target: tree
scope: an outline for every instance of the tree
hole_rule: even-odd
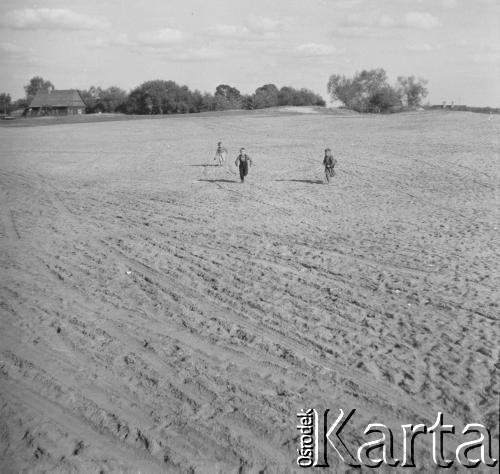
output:
[[[277,87],[273,84],[267,84],[256,89],[253,100],[253,104],[254,108],[258,109],[262,108],[278,106],[279,102],[278,95],[279,97],[279,91]]]
[[[240,91],[236,88],[225,84],[221,84],[216,87],[214,97],[216,110],[240,109],[242,104]]]
[[[328,92],[333,100],[342,102],[348,108],[361,112],[385,112],[401,105],[401,97],[404,90],[401,83],[397,87],[393,87],[389,84],[385,70],[381,68],[370,70],[364,70],[355,74],[353,78],[337,75],[332,75],[329,80],[327,87]],[[415,99],[412,95],[410,100],[414,101]],[[423,91],[418,88],[419,94]]]
[[[280,106],[291,105],[295,105],[294,100],[296,95],[296,91],[293,87],[284,86],[279,90],[278,97],[278,103]]]
[[[0,93],[0,110],[3,110],[4,115],[8,115],[10,107],[11,103],[11,98],[10,94],[6,93]]]
[[[199,107],[199,111],[214,111],[216,108],[215,100],[213,95],[209,93],[205,92],[202,97],[200,106]]]
[[[249,94],[246,94],[242,96],[242,108],[246,110],[253,110],[254,108],[253,99],[253,95]]]
[[[221,96],[227,99],[228,101],[237,100],[239,99],[241,95],[239,90],[236,88],[225,84],[221,84],[216,87],[215,95],[217,96]]]
[[[91,86],[88,90],[80,90],[80,94],[86,106],[87,112],[91,113],[97,111],[97,106],[99,102],[102,91],[100,87]]]
[[[403,77],[405,76],[399,76],[397,79],[398,84],[400,93],[407,107],[416,107],[420,105],[422,100],[427,96],[428,92],[427,88],[425,87],[428,81],[421,78],[417,79],[413,76]]]
[[[20,98],[13,102],[11,107],[13,110],[22,109],[27,109],[29,105],[29,102],[24,98]]]
[[[98,106],[100,105],[103,112],[115,112],[123,109],[127,101],[128,97],[127,93],[123,90],[115,86],[112,86],[104,90],[101,90],[98,99]]]
[[[24,86],[27,101],[30,103],[39,91],[50,91],[54,90],[54,85],[49,81],[45,81],[41,76],[35,76],[30,80],[28,84]]]
[[[368,111],[378,113],[382,112],[386,112],[400,105],[401,101],[400,94],[393,88],[389,86],[381,88],[371,95],[368,102]]]
[[[324,106],[325,102],[322,97],[308,89],[304,88],[298,90],[288,86],[283,86],[280,90],[278,94],[278,102],[280,106],[290,105],[295,106],[305,106],[309,105]]]
[[[360,96],[361,91],[359,85],[355,83],[354,79],[351,79],[344,76],[336,75],[332,75],[329,80],[327,86],[327,90],[333,101],[339,101],[344,104],[348,108],[356,110],[358,109]]]
[[[356,73],[352,79],[337,75],[332,75],[328,81],[327,89],[333,100],[337,100],[343,103],[347,107],[354,110],[362,112],[370,110],[370,100],[373,95],[389,86],[385,69],[379,68],[378,69],[366,70]]]

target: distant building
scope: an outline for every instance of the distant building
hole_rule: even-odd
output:
[[[56,115],[71,115],[84,114],[86,106],[78,90],[73,89],[71,90],[63,90],[39,91],[34,98],[29,106],[28,114],[33,116]]]

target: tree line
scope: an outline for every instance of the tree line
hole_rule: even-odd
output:
[[[218,85],[213,94],[196,90],[192,91],[187,86],[178,84],[170,80],[154,80],[144,82],[129,93],[115,86],[104,88],[92,86],[88,89],[79,91],[85,104],[87,113],[106,112],[117,112],[131,114],[169,114],[238,109],[258,109],[282,105],[298,106],[305,105],[324,106],[325,102],[321,96],[306,88],[298,89],[287,86],[280,88],[273,84],[267,84],[257,88],[253,94],[243,94],[235,87],[225,84]],[[52,82],[37,76],[31,79],[24,87],[26,96],[13,102],[9,94],[0,93],[0,108],[5,113],[18,109],[27,109],[38,91],[46,91],[55,90]]]
[[[257,88],[253,94],[242,94],[237,88],[227,84],[218,85],[213,94],[190,89],[171,80],[152,80],[143,83],[128,93],[116,86],[104,88],[93,86],[86,90],[79,91],[89,113],[102,112],[118,112],[130,114],[171,114],[238,109],[259,109],[278,106],[324,106],[325,102],[321,96],[305,88],[297,89],[287,86],[279,88],[274,84],[266,84]],[[396,111],[420,106],[427,93],[427,80],[413,76],[399,76],[395,84],[390,84],[385,70],[380,68],[355,73],[353,77],[335,74],[330,76],[327,86],[327,90],[332,101],[341,103],[344,107],[360,112],[375,113]],[[54,89],[54,84],[36,75],[24,86],[26,97],[13,102],[8,94],[0,94],[0,109],[5,113],[15,109],[27,109],[38,91]]]

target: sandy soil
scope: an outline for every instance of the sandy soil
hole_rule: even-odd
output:
[[[344,437],[354,447],[367,440],[362,430],[372,421],[400,428],[407,423],[433,425],[438,411],[457,426],[458,436],[449,436],[451,450],[464,440],[459,434],[465,423],[483,423],[491,429],[498,448],[499,344],[498,310],[500,281],[499,258],[500,120],[477,113],[429,112],[388,116],[282,115],[269,113],[171,117],[164,119],[0,129],[1,240],[0,373],[0,472],[295,472],[298,442],[295,413],[301,408],[358,409]],[[242,145],[256,162],[244,184],[237,178],[233,159]],[[323,184],[322,151],[328,145],[339,161],[338,174],[330,185]],[[433,471],[431,437],[422,437],[416,451],[420,471]],[[230,150],[228,163],[219,169],[212,160],[218,139]],[[331,455],[331,472],[344,472],[347,466]]]

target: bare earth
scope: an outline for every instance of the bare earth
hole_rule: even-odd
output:
[[[481,423],[489,427],[498,453],[499,341],[499,263],[500,117],[466,113],[428,112],[383,116],[353,116],[267,112],[171,117],[165,119],[0,128],[1,241],[0,372],[0,472],[295,472],[299,437],[296,414],[301,408],[358,410],[342,436],[353,451],[371,437],[362,433],[369,422],[395,426],[396,458],[401,456],[401,424],[434,423],[439,410],[457,429],[445,446],[452,452],[465,439],[460,433],[466,423]],[[417,441],[417,464],[423,473],[434,469],[431,435]],[[255,161],[246,183],[240,184],[233,162],[241,145]],[[338,174],[330,185],[323,184],[322,155],[328,145],[339,161]],[[219,139],[230,151],[226,167],[214,167],[213,155]],[[348,467],[331,451],[330,472],[344,472]]]

